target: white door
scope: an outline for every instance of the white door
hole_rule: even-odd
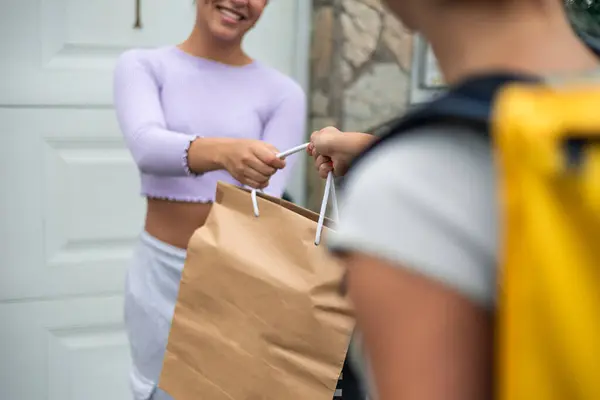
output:
[[[185,38],[194,18],[192,0],[139,0],[142,29],[134,29],[137,0],[1,0],[0,17],[0,400],[124,400],[130,398],[128,387],[128,348],[122,324],[122,292],[124,273],[136,237],[143,224],[144,202],[138,196],[138,181],[135,167],[123,145],[111,105],[112,70],[116,56],[128,47],[151,46],[175,43]],[[308,44],[308,0],[282,0],[273,2],[259,27],[247,43],[251,53],[289,74],[304,80],[305,70],[297,68],[298,56],[306,57],[306,48],[298,49],[298,43]]]

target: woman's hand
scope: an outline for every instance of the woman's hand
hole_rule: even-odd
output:
[[[319,174],[322,178],[326,178],[329,172],[333,171],[336,176],[340,176],[346,173],[352,159],[374,140],[374,136],[368,134],[355,132],[342,132],[334,127],[327,127],[319,131],[313,132],[307,151],[315,160],[315,166]]]
[[[268,186],[270,177],[278,170],[285,167],[285,161],[277,157],[278,149],[271,145],[260,140],[240,139],[233,139],[222,146],[219,156],[219,164],[241,183],[255,189],[262,189]]]

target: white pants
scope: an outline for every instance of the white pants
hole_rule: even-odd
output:
[[[157,388],[178,292],[181,275],[187,251],[162,242],[143,231],[140,238],[127,274],[125,296],[125,322],[131,350],[132,362],[130,382],[135,400],[171,400],[171,397]]]

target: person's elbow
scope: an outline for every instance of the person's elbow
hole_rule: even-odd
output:
[[[149,149],[145,148],[141,148],[136,151],[133,151],[132,154],[134,161],[137,166],[139,171],[143,174],[154,175],[165,175],[164,168],[158,165],[156,158]]]
[[[186,161],[186,153],[183,149],[175,154],[175,150],[161,141],[155,139],[150,131],[142,135],[138,135],[136,139],[130,138],[127,140],[131,155],[139,171],[143,174],[159,176],[182,176],[186,175],[185,165]]]
[[[171,159],[165,154],[161,154],[159,149],[149,147],[140,149],[132,153],[134,161],[142,174],[167,177],[187,176],[187,172],[184,166],[185,164],[185,159],[183,155],[176,160]]]

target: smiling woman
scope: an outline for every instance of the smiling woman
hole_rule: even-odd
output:
[[[260,17],[268,1],[269,0],[224,1],[214,0],[205,0],[199,2],[197,8],[197,18],[198,24],[202,24],[209,29],[212,34],[218,39],[226,41],[235,40],[252,28]],[[240,4],[245,5],[240,8]]]
[[[203,225],[211,208],[217,181],[263,189],[271,195],[282,196],[292,170],[291,166],[276,157],[276,153],[303,143],[305,131],[305,96],[299,85],[287,76],[251,58],[241,47],[243,39],[259,20],[267,4],[267,0],[201,0],[196,3],[196,22],[190,36],[182,44],[154,49],[136,49],[125,52],[117,63],[114,80],[114,103],[122,133],[140,172],[142,193],[147,199],[146,221],[127,278],[125,302],[125,315],[133,362],[131,382],[135,400],[170,399],[157,386],[189,239],[194,231]]]

